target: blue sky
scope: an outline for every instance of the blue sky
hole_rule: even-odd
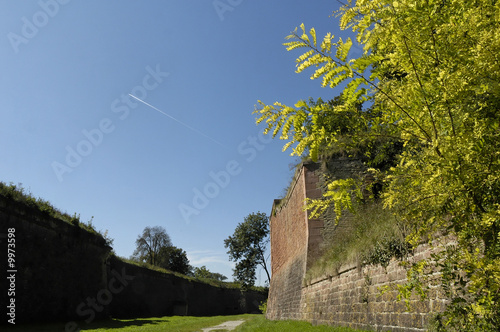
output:
[[[206,265],[211,271],[221,273],[232,279],[231,265],[222,242],[249,213],[260,211],[270,213],[273,200],[281,195],[292,175],[288,167],[296,159],[281,151],[283,142],[258,135],[263,129],[256,125],[252,112],[258,99],[268,103],[279,101],[290,104],[308,97],[334,98],[336,91],[320,88],[320,82],[310,80],[307,74],[295,74],[295,58],[301,53],[287,52],[282,44],[286,35],[303,22],[307,28],[314,26],[319,37],[331,32],[338,36],[338,20],[331,13],[340,5],[334,1],[273,1],[251,0],[189,1],[139,1],[55,0],[25,1],[8,0],[0,2],[0,71],[0,181],[21,183],[35,195],[48,200],[63,211],[80,213],[82,222],[94,217],[93,224],[114,238],[114,249],[119,256],[129,257],[134,250],[136,238],[146,226],[161,226],[166,229],[174,245],[186,250],[193,266]],[[131,93],[165,114],[131,98]],[[259,271],[261,284],[266,275]]]

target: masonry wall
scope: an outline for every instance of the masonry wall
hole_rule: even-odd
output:
[[[243,314],[244,313],[260,313],[258,306],[267,298],[267,293],[253,291],[243,292],[239,289],[216,287],[203,283],[133,265],[112,257],[108,264],[108,275],[112,278],[115,274],[126,275],[127,285],[119,292],[113,295],[113,301],[108,305],[111,316],[119,318],[150,317],[156,317],[176,315],[203,316]]]
[[[267,298],[267,293],[217,287],[203,283],[129,264],[109,254],[111,249],[100,235],[91,233],[77,226],[49,216],[39,210],[0,195],[0,248],[2,263],[0,287],[2,291],[0,306],[6,309],[11,298],[15,298],[15,323],[42,322],[68,322],[67,331],[74,331],[95,320],[111,316],[125,318],[176,315],[192,315],[197,316],[257,313],[259,304]],[[15,229],[15,273],[7,273],[7,234],[9,229]],[[12,286],[6,276],[15,274],[14,288],[15,296],[8,296],[7,291]],[[0,325],[8,324],[8,316],[4,316]]]
[[[270,219],[271,257],[271,265],[272,275],[268,300],[267,315],[268,319],[300,319],[300,304],[302,280],[306,269],[307,253],[307,238],[308,228],[306,215],[304,211],[296,207],[302,206],[305,193],[305,184],[303,174],[304,170],[302,169],[296,173],[286,197],[281,200],[275,200]]]
[[[78,319],[79,316],[74,309],[90,294],[96,295],[99,290],[106,288],[105,262],[110,250],[102,237],[58,219],[53,218],[35,208],[29,207],[0,195],[0,241],[2,266],[0,288],[2,292],[0,299],[2,308],[6,308],[8,302],[11,298],[15,298],[15,323]],[[7,234],[9,228],[15,229],[15,273],[8,273],[8,275],[15,274],[15,296],[7,296],[7,289],[11,288],[7,282]],[[108,316],[105,309],[100,312],[96,312],[96,318]],[[6,323],[6,319],[2,319],[2,323]]]
[[[415,298],[410,301],[411,311],[408,310],[404,302],[397,301],[397,285],[406,281],[406,270],[395,261],[391,262],[387,268],[370,266],[344,266],[337,273],[314,280],[306,284],[304,279],[307,268],[313,264],[321,252],[322,236],[329,234],[320,230],[324,226],[322,221],[310,220],[303,210],[305,197],[317,198],[323,176],[321,169],[310,164],[306,164],[296,172],[294,180],[285,198],[279,201],[275,200],[270,220],[271,236],[271,262],[273,274],[270,285],[267,318],[275,320],[289,319],[304,320],[317,324],[340,325],[366,329],[389,331],[424,331],[430,317],[444,308],[445,302],[437,288],[432,290],[428,299],[424,301]],[[362,171],[359,161],[343,158],[330,163],[328,170],[339,178],[344,178],[355,172]],[[422,245],[415,250],[414,260],[419,260],[430,255],[432,251],[426,245]],[[381,289],[387,289],[382,295]]]
[[[409,302],[410,311],[404,301],[397,301],[398,295],[397,285],[406,282],[406,270],[400,267],[398,262],[394,260],[385,268],[378,266],[344,266],[337,275],[317,279],[302,288],[300,304],[301,319],[317,324],[341,325],[355,328],[382,331],[425,331],[427,324],[433,313],[442,311],[446,303],[438,287],[432,288],[427,299],[423,301],[417,297],[412,297]],[[412,260],[419,260],[430,255],[432,250],[426,245],[422,245],[416,249]]]

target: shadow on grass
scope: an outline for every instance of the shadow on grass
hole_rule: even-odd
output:
[[[5,331],[22,332],[43,332],[66,331],[73,331],[100,330],[98,329],[108,330],[119,329],[129,327],[141,327],[147,325],[156,325],[169,322],[169,319],[143,318],[137,318],[139,319],[122,320],[114,319],[100,320],[92,322],[88,324],[83,321],[76,322],[72,327],[70,323],[37,323],[17,324],[13,326],[0,326],[0,331],[7,330]]]
[[[115,329],[119,329],[127,327],[141,327],[147,325],[154,325],[166,323],[170,321],[167,319],[143,318],[139,318],[135,319],[110,319],[97,321],[87,324],[84,322],[78,322],[79,328],[83,331],[87,330],[104,329],[108,330]]]

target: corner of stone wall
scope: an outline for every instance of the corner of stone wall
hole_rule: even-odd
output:
[[[321,245],[323,241],[325,221],[309,219],[309,214],[303,211],[305,197],[320,198],[322,194],[321,185],[324,180],[324,169],[334,173],[337,178],[345,178],[364,171],[364,167],[359,160],[343,158],[329,160],[326,166],[306,162],[297,169],[292,185],[283,199],[274,201],[271,219],[271,244],[272,276],[266,318],[275,320],[284,319],[306,320],[315,324],[342,325],[355,328],[391,331],[424,331],[433,314],[442,310],[446,302],[439,289],[432,290],[425,302],[415,297],[410,299],[409,304],[413,308],[410,312],[403,301],[398,301],[398,286],[406,281],[406,271],[395,259],[385,268],[378,266],[363,266],[359,264],[348,264],[341,267],[335,275],[320,277],[303,284],[305,272],[321,254]],[[413,259],[418,260],[429,256],[434,249],[424,244],[417,248]]]

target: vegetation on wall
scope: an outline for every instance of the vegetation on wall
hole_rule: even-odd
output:
[[[202,279],[211,279],[219,281],[222,281],[227,280],[227,277],[219,273],[215,273],[210,271],[205,267],[207,266],[204,266],[200,267],[195,267],[193,271],[193,275],[195,278]]]
[[[335,229],[328,232],[323,245],[323,254],[311,267],[306,273],[305,282],[309,282],[313,279],[325,276],[338,274],[340,269],[351,264],[362,265],[380,265],[386,268],[392,258],[402,259],[410,254],[411,248],[405,238],[405,230],[395,217],[378,203],[369,203],[357,208],[354,213],[346,212],[350,218],[343,218],[335,225]]]
[[[0,181],[0,195],[35,209],[49,216],[66,222],[90,232],[91,233],[101,236],[109,247],[112,247],[113,239],[108,236],[108,231],[98,231],[92,223],[93,216],[87,223],[80,221],[80,215],[75,213],[71,215],[56,208],[48,201],[44,199],[35,197],[33,194],[25,189],[21,183],[16,185],[12,183],[7,184]]]
[[[211,278],[201,277],[198,275],[188,275],[165,269],[159,266],[152,265],[146,262],[141,262],[134,259],[127,258],[116,256],[114,256],[118,259],[124,262],[144,268],[162,273],[175,275],[175,276],[192,281],[200,282],[206,284],[216,287],[224,288],[237,289],[242,289],[241,283],[237,282],[230,282],[219,280],[216,278]],[[267,287],[255,286],[251,286],[249,290],[263,293],[267,293],[268,289]]]
[[[362,142],[384,138],[400,143],[401,151],[394,156],[398,162],[384,169],[371,166],[370,171],[375,182],[382,184],[380,195],[384,209],[397,216],[408,231],[406,239],[413,247],[422,241],[432,241],[446,232],[457,240],[437,255],[409,266],[407,286],[401,288],[401,294],[408,297],[413,291],[425,297],[429,277],[438,269],[442,288],[450,300],[445,312],[438,316],[438,329],[496,331],[500,328],[500,10],[500,2],[487,0],[463,1],[358,0],[348,2],[338,11],[341,29],[352,29],[356,40],[363,48],[362,56],[354,57],[350,51],[354,42],[349,38],[335,40],[331,33],[318,40],[314,28],[307,30],[303,24],[289,36],[285,47],[290,51],[301,48],[305,51],[297,58],[297,73],[312,69],[311,79],[320,79],[323,87],[342,87],[341,104],[332,106],[327,103],[312,105],[300,100],[294,107],[277,102],[271,105],[259,102],[257,123],[266,122],[265,132],[289,141],[283,149],[292,148],[292,155],[308,154],[315,161],[324,150],[341,148],[349,152]],[[308,202],[307,207],[319,215],[333,205],[339,219],[343,211],[356,209],[355,201],[361,199],[364,183],[358,179],[339,179],[329,182],[323,199]],[[346,121],[347,131],[334,124]],[[359,108],[360,104],[369,102],[370,109]],[[326,125],[323,119],[332,119]]]

